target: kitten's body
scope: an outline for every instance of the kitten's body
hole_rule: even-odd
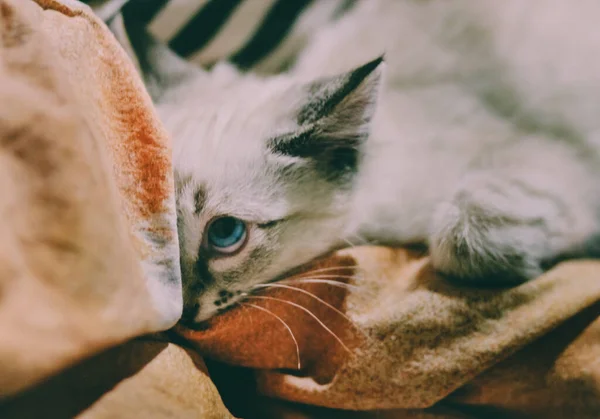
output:
[[[265,79],[239,74],[224,65],[209,74],[187,76],[158,100],[159,111],[174,140],[174,160],[178,181],[182,258],[191,320],[200,321],[215,314],[219,291],[249,292],[256,283],[268,281],[332,248],[364,239],[396,244],[429,243],[435,266],[446,273],[467,279],[487,278],[528,279],[540,273],[544,262],[573,251],[600,232],[600,117],[600,33],[594,30],[600,11],[600,3],[582,0],[576,8],[562,1],[409,1],[367,0],[350,15],[315,36],[289,74]],[[362,106],[361,123],[333,125],[334,138],[360,136],[370,124],[370,137],[359,146],[362,158],[350,181],[326,181],[313,171],[282,178],[280,169],[299,156],[272,156],[265,140],[303,130],[296,113],[310,100],[298,81],[337,74],[355,67],[386,51],[387,75],[376,112],[370,122],[381,65],[347,96]],[[203,261],[198,249],[208,218],[220,214],[228,214],[257,223],[285,219],[276,232],[257,230],[244,256]],[[202,208],[197,208],[197,191],[202,190]],[[348,107],[342,103],[332,113]],[[226,306],[239,299],[231,297]]]
[[[600,189],[596,186],[599,172],[600,126],[600,33],[591,29],[600,14],[600,3],[584,1],[576,8],[561,1],[523,2],[519,0],[474,2],[466,0],[416,2],[364,1],[353,15],[318,33],[300,57],[294,69],[295,74],[308,78],[340,73],[359,65],[386,50],[386,87],[373,122],[368,151],[372,156],[361,168],[361,184],[354,207],[364,214],[359,216],[364,234],[387,240],[424,240],[431,231],[431,217],[440,202],[452,200],[462,187],[470,190],[486,188],[484,177],[494,178],[496,193],[480,197],[491,206],[502,206],[502,200],[510,199],[522,216],[540,206],[530,199],[520,203],[513,199],[512,192],[531,194],[513,189],[507,182],[539,175],[535,185],[569,204],[573,217],[564,228],[571,230],[573,243],[597,230]],[[509,191],[499,191],[502,183]]]

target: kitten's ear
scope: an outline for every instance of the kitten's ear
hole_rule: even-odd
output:
[[[345,74],[316,81],[304,86],[308,98],[300,107],[296,117],[300,129],[294,134],[273,139],[270,145],[273,152],[287,156],[311,159],[317,163],[319,168],[326,170],[328,176],[334,176],[357,169],[361,144],[367,139],[379,92],[384,64],[382,56]]]
[[[125,14],[121,14],[114,17],[109,24],[110,29],[121,44],[136,64],[143,80],[153,100],[157,102],[165,91],[192,77],[197,77],[205,72],[202,69],[180,57],[168,47],[153,37],[146,29],[144,25]]]

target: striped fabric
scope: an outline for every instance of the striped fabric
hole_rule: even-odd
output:
[[[279,72],[290,64],[307,39],[316,29],[337,19],[353,7],[358,0],[93,0],[88,2],[103,19],[108,20],[121,11],[126,25],[134,21],[143,23],[152,34],[181,56],[208,68],[220,60],[228,60],[240,68],[265,73]]]

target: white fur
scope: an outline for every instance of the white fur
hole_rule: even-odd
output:
[[[303,214],[287,225],[270,247],[274,257],[257,271],[241,277],[235,285],[217,284],[207,292],[187,298],[201,303],[196,320],[206,319],[216,312],[211,300],[220,286],[248,292],[253,284],[268,280],[358,235],[387,243],[428,242],[435,266],[444,272],[470,279],[500,274],[527,279],[541,272],[541,263],[577,247],[600,230],[600,163],[600,33],[597,29],[600,1],[582,0],[575,3],[562,0],[440,0],[434,1],[366,0],[345,18],[315,34],[289,75],[263,79],[248,75],[243,76],[225,65],[169,93],[158,107],[175,140],[174,160],[177,173],[191,191],[198,182],[210,188],[206,213],[193,218],[189,194],[180,191],[180,209],[186,230],[194,231],[183,245],[183,259],[194,262],[206,220],[216,214],[228,214],[255,221]],[[340,194],[317,182],[313,188],[290,191],[276,182],[263,148],[265,139],[296,128],[290,115],[301,99],[298,82],[345,72],[376,57],[386,51],[387,75],[356,184],[351,195]],[[248,257],[251,249],[267,239],[256,234],[248,250],[228,260],[212,261],[214,272],[231,269]],[[280,159],[273,166],[286,164]]]
[[[457,195],[465,189],[475,192],[469,199],[476,202],[461,203],[464,217],[465,205],[480,205],[488,215],[502,212],[502,205],[513,207],[504,211],[519,217],[546,217],[553,228],[551,238],[523,226],[511,226],[509,237],[484,237],[474,244],[484,252],[507,246],[536,254],[536,259],[559,253],[598,232],[598,159],[600,123],[600,32],[594,29],[600,10],[600,3],[592,0],[573,4],[559,0],[537,1],[430,1],[426,2],[373,0],[363,2],[352,15],[318,33],[299,59],[293,72],[303,77],[334,73],[348,69],[386,50],[388,67],[387,84],[372,132],[370,148],[373,157],[366,162],[354,207],[359,214],[354,218],[364,234],[384,240],[419,241],[431,233],[434,259],[439,268],[452,272],[459,270],[448,249],[454,239],[443,236],[453,224],[460,223],[456,218]],[[523,191],[509,189],[499,194],[485,193],[489,183],[508,183],[512,177],[563,200],[569,214],[549,214],[547,202],[519,196]],[[506,243],[515,240],[523,243]]]

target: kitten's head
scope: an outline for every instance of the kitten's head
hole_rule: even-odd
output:
[[[345,74],[307,82],[296,81],[286,76],[263,78],[239,75],[231,68],[221,67],[210,74],[198,72],[179,79],[176,87],[165,90],[157,102],[161,118],[173,137],[179,233],[185,304],[184,319],[188,325],[203,321],[240,300],[260,285],[340,245],[347,231],[354,186],[377,97],[382,68],[380,58]]]

